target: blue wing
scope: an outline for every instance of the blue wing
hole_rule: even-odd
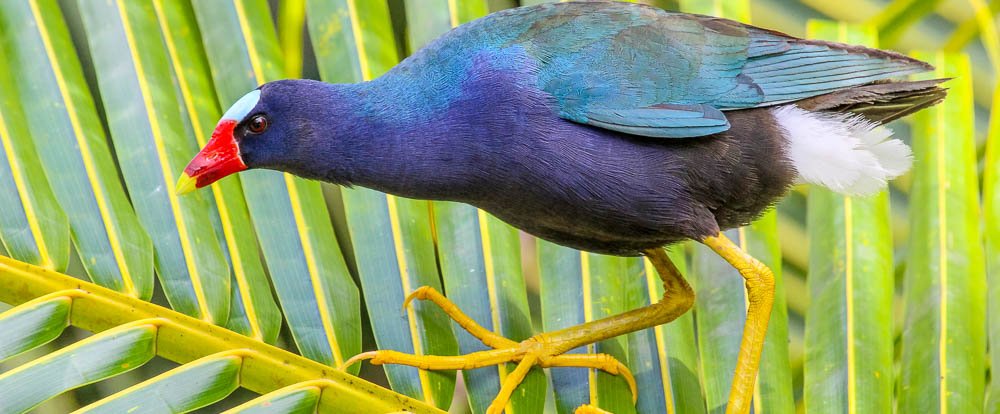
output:
[[[537,60],[539,87],[557,98],[563,118],[625,133],[654,137],[696,137],[725,131],[730,127],[723,111],[766,106],[790,102],[876,81],[932,69],[929,65],[902,55],[886,51],[819,41],[804,40],[724,19],[663,11],[651,7],[620,3],[563,3],[537,7],[511,13],[503,30],[518,34],[504,45],[521,47]]]

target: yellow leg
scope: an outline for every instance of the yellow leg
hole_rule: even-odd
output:
[[[749,255],[720,233],[716,236],[706,238],[702,242],[713,250],[738,270],[745,280],[748,298],[747,316],[726,412],[728,414],[744,414],[749,412],[752,401],[755,381],[759,366],[760,358],[774,298],[774,274],[763,264]]]
[[[374,364],[400,364],[435,370],[471,369],[510,362],[518,364],[515,370],[507,375],[496,398],[487,409],[488,414],[500,413],[507,404],[511,395],[533,366],[550,367],[578,367],[604,370],[609,373],[622,376],[629,384],[635,398],[636,387],[634,379],[626,367],[608,354],[563,354],[569,350],[617,336],[670,322],[691,308],[694,301],[693,291],[662,249],[651,249],[645,253],[657,270],[664,285],[665,292],[662,300],[652,305],[607,318],[552,332],[540,334],[519,343],[502,337],[478,324],[437,291],[428,287],[422,287],[410,294],[404,303],[404,308],[413,299],[429,300],[437,305],[457,323],[471,334],[493,349],[460,356],[438,356],[412,355],[391,351],[373,351],[357,355],[346,362],[345,367],[361,360],[369,360]]]

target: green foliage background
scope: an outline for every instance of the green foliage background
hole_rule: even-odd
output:
[[[355,83],[376,77],[451,27],[517,4],[516,0],[10,0],[0,4],[0,254],[16,259],[0,261],[0,301],[17,308],[1,314],[0,411],[67,412],[84,406],[98,413],[124,409],[216,412],[245,403],[237,410],[281,412],[420,411],[484,412],[510,365],[455,374],[404,367],[352,367],[350,373],[413,398],[394,395],[278,348],[333,367],[361,351],[378,348],[430,354],[459,354],[484,349],[432,305],[417,303],[403,316],[398,309],[407,293],[424,284],[439,288],[482,325],[515,340],[646,305],[663,295],[649,264],[641,260],[593,255],[539,241],[468,205],[402,199],[365,189],[343,189],[268,171],[247,172],[185,198],[172,195],[173,182],[187,161],[205,142],[223,109],[258,84],[291,76]],[[729,232],[730,237],[774,269],[780,282],[755,397],[755,412],[1000,412],[1000,391],[989,373],[1000,352],[987,353],[987,344],[1000,342],[1000,290],[993,281],[1000,273],[1000,117],[993,113],[1000,48],[995,20],[1000,0],[713,0],[650,0],[653,6],[725,17],[797,35],[894,49],[932,62],[938,71],[925,77],[953,77],[947,102],[890,126],[915,148],[915,169],[876,197],[853,199],[818,189],[797,188],[775,209],[750,226]],[[698,294],[694,311],[665,326],[612,339],[590,347],[628,363],[640,384],[640,399],[635,407],[621,378],[579,369],[534,370],[515,395],[507,412],[567,412],[588,401],[614,412],[715,413],[724,408],[745,312],[744,292],[739,274],[700,245],[679,245],[670,250]],[[111,289],[106,291],[40,269],[54,270]]]

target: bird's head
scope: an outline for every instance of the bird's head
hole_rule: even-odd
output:
[[[311,100],[308,95],[310,88],[316,88],[321,82],[305,80],[284,80],[265,84],[241,97],[226,111],[217,124],[210,140],[185,168],[177,183],[176,192],[182,194],[207,186],[229,175],[252,168],[264,168],[286,170],[307,152],[301,150],[312,140],[313,128],[309,117]]]

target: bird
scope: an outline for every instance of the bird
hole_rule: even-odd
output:
[[[531,367],[573,366],[604,370],[622,376],[636,392],[634,380],[625,365],[604,354],[563,354],[587,344],[672,321],[692,307],[695,294],[662,248],[687,239],[706,244],[739,271],[748,290],[748,312],[726,413],[748,413],[774,294],[773,272],[725,237],[722,231],[749,224],[799,183],[818,185],[843,194],[863,196],[877,192],[912,166],[911,149],[883,125],[940,102],[947,95],[941,79],[911,81],[905,76],[934,69],[931,65],[896,52],[797,37],[721,18],[667,11],[646,5],[615,2],[566,2],[507,9],[454,28],[377,78],[361,83],[331,84],[313,80],[289,79],[266,83],[237,100],[222,116],[208,144],[193,158],[178,181],[176,192],[186,193],[248,168],[270,169],[345,186],[361,186],[408,198],[455,201],[473,205],[532,235],[565,246],[596,253],[650,258],[664,284],[665,296],[656,303],[618,315],[515,342],[481,327],[434,289],[422,286],[406,298],[432,301],[491,350],[456,356],[409,355],[390,350],[367,351],[348,361],[411,365],[429,369],[464,369],[516,362],[487,412],[499,413]],[[598,412],[585,405],[580,412]]]

